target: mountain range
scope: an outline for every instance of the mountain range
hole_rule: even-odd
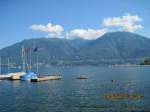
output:
[[[95,40],[86,40],[78,38],[73,40],[56,38],[45,38],[27,39],[4,48],[0,50],[0,51],[2,58],[2,63],[5,64],[7,63],[7,59],[9,58],[12,65],[19,65],[23,62],[21,62],[21,57],[22,45],[26,48],[33,48],[31,49],[37,48],[39,49],[38,54],[39,59],[39,63],[41,66],[46,65],[83,65],[88,64],[92,65],[103,64],[119,64],[132,63],[134,64],[139,63],[144,59],[148,57],[150,57],[150,39],[146,37],[132,33],[126,32],[110,32],[112,33],[107,33]],[[36,52],[31,52],[32,65],[35,65],[36,61],[36,56],[37,56]],[[26,53],[27,63],[29,60],[30,54]]]

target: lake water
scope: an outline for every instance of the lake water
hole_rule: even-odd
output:
[[[12,81],[0,80],[0,112],[149,112],[150,110],[150,67],[104,67],[98,66],[100,67],[94,66],[80,66],[76,67],[64,67],[63,69],[58,67],[54,67],[40,70],[40,74],[52,74],[63,73],[63,80],[43,81],[45,82],[32,83],[28,81],[20,82],[22,81]],[[109,93],[116,93],[114,92],[138,93],[144,96],[143,98],[139,99],[124,99],[114,100],[104,99],[103,96]],[[76,79],[76,77],[83,74],[88,76],[88,79],[84,80],[80,80]],[[10,71],[17,71],[15,68]],[[114,80],[113,83],[109,80]]]

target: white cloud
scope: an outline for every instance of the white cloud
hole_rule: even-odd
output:
[[[48,38],[65,38],[63,34],[62,36],[62,33],[49,33],[45,36]]]
[[[133,15],[127,14],[121,17],[114,17],[104,18],[103,23],[104,26],[107,27],[112,26],[119,27],[123,30],[131,32],[135,31],[135,30],[143,28],[143,26],[139,24],[136,23],[139,22],[143,19],[137,15]]]
[[[111,28],[113,28],[116,30],[126,31],[133,32],[138,29],[140,29],[144,27],[140,24],[137,23],[143,20],[142,19],[142,18],[137,15],[133,15],[127,14],[121,17],[112,17],[104,18],[102,23],[104,27],[105,28],[99,29],[90,29],[92,28],[87,29],[83,29],[77,28],[67,32],[63,32],[64,30],[62,26],[57,24],[55,25],[49,22],[49,23],[45,25],[41,24],[34,24],[30,26],[30,30],[31,29],[35,31],[38,31],[47,33],[46,37],[61,38],[65,38],[69,39],[80,38],[88,40],[93,40],[98,38],[109,31],[113,30]],[[115,28],[114,27],[117,27]]]
[[[105,28],[103,29],[97,29],[99,30],[90,29],[84,30],[86,29],[76,29],[72,30],[68,33],[67,34],[67,38],[71,39],[76,38],[80,38],[84,39],[89,40],[97,39],[98,38],[107,32],[107,29]]]
[[[30,29],[37,31],[45,32],[49,34],[47,35],[52,37],[53,36],[57,36],[55,37],[61,36],[61,34],[63,31],[63,27],[60,25],[52,25],[52,23],[48,23],[47,25],[38,24],[34,24],[30,26]]]

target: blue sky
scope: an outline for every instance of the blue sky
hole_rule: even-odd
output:
[[[67,36],[68,38],[75,37],[79,37],[87,39],[95,39],[99,36],[110,31],[115,31],[122,30],[129,31],[140,34],[145,36],[150,37],[150,30],[149,32],[150,26],[150,1],[148,0],[0,0],[0,40],[1,38],[0,44],[0,48],[7,46],[24,39],[32,38],[36,38],[45,36],[49,37],[54,36],[58,37],[63,38]],[[134,20],[128,20],[131,22],[124,23],[129,25],[127,27],[123,22],[127,20],[123,18],[131,19],[134,18]],[[106,21],[104,22],[104,17]],[[113,20],[113,25],[112,23]]]

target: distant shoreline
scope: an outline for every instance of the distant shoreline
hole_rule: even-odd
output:
[[[118,64],[114,65],[99,65],[101,64],[97,65],[92,65],[88,64],[90,65],[56,65],[46,66],[42,66],[45,68],[58,67],[73,67],[86,66],[95,66],[108,67],[150,67],[150,65],[142,65],[130,64],[132,65],[128,64],[126,64],[122,65],[124,64],[120,65],[119,64],[117,65]],[[14,69],[12,68],[21,69],[23,68],[20,66],[10,66],[10,68]],[[6,66],[2,66],[4,68],[8,68]],[[34,68],[36,67],[31,67]]]
[[[150,67],[150,65],[109,65],[109,67]]]

